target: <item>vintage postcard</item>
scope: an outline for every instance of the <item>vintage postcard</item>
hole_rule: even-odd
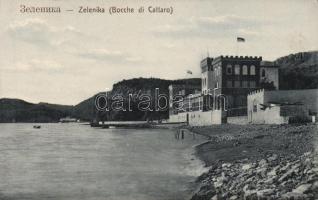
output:
[[[313,200],[318,199],[318,32],[318,0],[161,0],[0,0],[0,200],[246,200],[280,200]]]

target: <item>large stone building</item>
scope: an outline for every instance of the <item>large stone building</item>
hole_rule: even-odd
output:
[[[247,94],[256,89],[264,87],[262,86],[273,84],[272,90],[279,87],[278,78],[275,74],[278,74],[278,67],[273,65],[267,65],[268,63],[262,61],[262,57],[234,56],[220,56],[213,59],[209,57],[201,61],[202,83],[202,94],[206,96],[218,96],[223,95],[226,99],[226,105],[228,112],[228,116],[237,115],[246,115],[247,98]],[[213,108],[223,107],[222,102],[215,101],[216,104]]]
[[[220,56],[215,58],[208,57],[202,60],[200,64],[201,70],[201,78],[202,88],[201,93],[190,94],[184,99],[183,104],[184,109],[175,110],[171,105],[170,117],[171,121],[185,120],[194,125],[207,125],[217,123],[225,123],[230,116],[247,116],[247,96],[250,92],[264,87],[268,87],[271,89],[279,89],[278,71],[278,67],[269,62],[262,62],[262,57],[236,56]],[[173,94],[172,90],[169,94]]]

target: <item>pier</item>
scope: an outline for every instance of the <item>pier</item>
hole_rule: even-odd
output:
[[[142,121],[106,121],[108,122],[98,123],[93,123],[95,122],[90,123],[90,125],[91,127],[102,128],[119,127],[126,128],[151,128],[153,124],[156,124],[152,122]]]
[[[162,123],[155,121],[106,121],[104,122],[99,122],[101,123],[95,122],[91,122],[90,124],[86,124],[92,126],[90,127],[103,128],[119,127],[124,128],[155,128],[178,127],[184,125],[186,125],[186,123],[182,122],[162,122]]]

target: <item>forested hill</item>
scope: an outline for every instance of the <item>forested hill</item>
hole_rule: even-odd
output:
[[[127,102],[129,94],[149,94],[154,100],[154,93],[156,88],[160,89],[159,90],[160,94],[164,94],[168,96],[168,86],[171,84],[178,84],[201,85],[201,79],[197,78],[189,79],[171,80],[167,80],[155,78],[133,78],[135,79],[123,80],[114,84],[112,90],[109,95],[112,96],[120,94],[125,98],[125,108],[127,108]],[[168,119],[168,111],[156,112],[147,112],[139,111],[137,108],[136,110],[137,104],[132,101],[131,106],[133,110],[132,112],[122,111],[112,111],[105,113],[101,112],[97,114],[95,108],[94,101],[97,94],[92,97],[81,102],[74,107],[74,116],[83,119],[88,120],[92,120],[98,116],[102,120],[136,120],[159,119]]]
[[[278,58],[274,61],[276,65],[280,66],[280,90],[291,89],[309,89],[318,88],[318,51],[312,51],[310,52],[302,52]]]
[[[164,119],[168,118],[168,111],[156,112],[143,112],[136,110],[136,104],[132,105],[134,112],[118,112],[112,111],[105,113],[96,113],[94,102],[96,94],[74,106],[67,106],[43,103],[35,104],[16,99],[8,99],[6,98],[0,99],[0,122],[57,122],[60,118],[68,116],[75,117],[80,119],[90,121],[97,117],[103,120],[136,120],[159,119]],[[312,51],[310,52],[304,52],[293,54],[278,58],[273,62],[280,66],[280,90],[293,89],[301,89],[318,88],[318,51]],[[166,80],[155,78],[134,78],[136,79],[123,80],[114,84],[110,95],[121,94],[127,99],[127,95],[139,93],[144,94],[150,94],[153,98],[154,94],[155,88],[159,88],[161,94],[165,94],[168,95],[168,86],[171,84],[178,84],[201,85],[201,78],[173,80]]]
[[[293,54],[276,59],[274,62],[280,66],[280,89],[299,89],[318,88],[318,51],[314,51],[310,52],[304,52]],[[155,88],[159,88],[162,93],[168,94],[168,86],[171,84],[179,84],[200,85],[202,81],[198,78],[185,80],[167,80],[152,78],[149,79],[145,78],[134,78],[136,79],[124,80],[114,84],[111,94],[121,94],[126,95],[130,93],[134,94],[141,91],[143,93],[151,93]],[[168,118],[168,112],[156,112],[148,113],[135,111],[137,112],[109,112],[107,116],[103,115],[99,115],[102,119],[113,120],[134,120],[157,119],[161,119]],[[94,109],[94,103],[95,95],[89,99],[85,100],[74,107],[74,115],[82,119],[90,120],[96,117],[97,115]]]
[[[73,106],[69,106],[53,104],[43,103],[34,104],[18,99],[1,98],[0,101],[0,122],[54,122],[58,122],[60,118],[72,115]]]
[[[158,119],[163,119],[168,118],[168,111],[158,112],[142,112],[136,109],[136,104],[132,104],[133,112],[118,112],[112,111],[105,113],[96,113],[94,102],[97,94],[87,99],[74,106],[67,106],[54,104],[42,103],[34,104],[18,99],[14,99],[4,98],[0,99],[0,123],[9,122],[58,122],[60,118],[63,118],[67,116],[75,117],[82,120],[90,121],[99,116],[100,119],[109,120],[135,120]],[[155,88],[159,88],[160,94],[164,94],[168,95],[168,86],[171,84],[178,84],[201,85],[201,79],[166,80],[154,78],[136,78],[134,79],[124,80],[114,84],[110,95],[120,94],[124,96],[126,100],[128,99],[127,94],[150,94],[153,98],[154,94]],[[127,106],[127,102],[125,102],[125,106]]]

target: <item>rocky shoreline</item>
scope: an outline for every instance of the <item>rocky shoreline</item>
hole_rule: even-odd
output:
[[[196,133],[204,135],[210,138],[209,142],[204,143],[196,147],[196,155],[209,167],[209,171],[198,177],[197,181],[198,187],[191,199],[193,200],[240,199],[318,199],[318,155],[316,151],[318,144],[317,125],[313,124],[300,124],[298,125],[246,125],[242,126],[234,125],[226,125],[207,127],[191,127],[188,129]]]

